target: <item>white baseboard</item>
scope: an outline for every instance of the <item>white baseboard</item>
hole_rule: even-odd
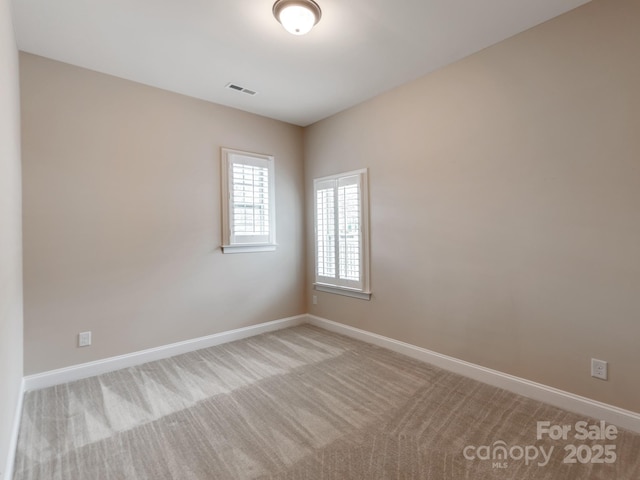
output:
[[[606,422],[640,434],[640,413],[630,411],[515,376],[481,366],[386,337],[346,325],[312,315],[307,315],[308,323],[321,328],[338,333],[406,355],[413,358],[482,382],[582,415],[601,420]]]
[[[8,450],[8,456],[5,463],[5,468],[3,472],[0,472],[0,478],[6,480],[10,480],[13,478],[13,474],[15,462],[15,456],[17,449],[18,439],[22,414],[22,410],[25,387],[24,377],[21,381],[18,400],[16,405]]]
[[[306,323],[306,315],[301,315],[241,328],[158,347],[63,368],[24,377],[24,391],[40,389],[73,381],[169,357],[249,337],[268,332],[299,325]]]

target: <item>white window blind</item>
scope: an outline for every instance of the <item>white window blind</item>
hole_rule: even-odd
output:
[[[222,149],[223,157],[223,252],[274,250],[275,246],[275,216],[273,166],[273,157],[226,149]]]
[[[317,273],[319,277],[332,278],[336,278],[336,264],[337,258],[335,248],[335,234],[336,230],[335,219],[335,188],[332,182],[325,182],[329,185],[324,185],[316,190],[316,227]]]
[[[368,263],[368,253],[367,170],[360,170],[335,176],[319,178],[314,181],[315,205],[316,277],[316,288],[321,290],[333,287],[348,291],[369,294]]]
[[[233,187],[232,199],[233,219],[233,235],[238,239],[249,241],[268,241],[269,231],[269,181],[268,168],[233,162],[231,183]]]

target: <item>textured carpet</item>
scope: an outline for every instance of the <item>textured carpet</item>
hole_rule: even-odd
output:
[[[620,430],[615,440],[576,441],[572,432],[567,440],[536,439],[536,421],[575,426],[578,421],[596,422],[361,342],[306,325],[222,345],[67,384],[26,393],[16,463],[14,480],[219,479],[337,480],[352,479],[554,479],[640,479],[640,436]],[[584,460],[606,444],[614,445],[615,462],[563,464],[568,444],[583,445],[580,458]],[[534,460],[519,457],[521,452],[551,451],[548,462],[542,465],[542,453]],[[506,446],[507,458],[501,458],[499,446]]]

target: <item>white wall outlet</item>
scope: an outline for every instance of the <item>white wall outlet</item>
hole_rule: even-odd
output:
[[[605,361],[592,358],[591,361],[591,376],[603,380],[607,380],[608,376],[608,363]]]
[[[82,332],[78,334],[78,346],[81,347],[90,346],[92,343],[92,335],[91,331],[86,331],[88,332]]]
[[[317,295],[313,295],[312,298],[312,303],[315,305],[317,305],[318,301]]]

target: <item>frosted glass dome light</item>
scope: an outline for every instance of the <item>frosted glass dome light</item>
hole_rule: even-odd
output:
[[[277,0],[273,6],[273,13],[275,17],[289,33],[296,35],[303,35],[309,32],[320,19],[321,15],[320,7],[312,0]]]

